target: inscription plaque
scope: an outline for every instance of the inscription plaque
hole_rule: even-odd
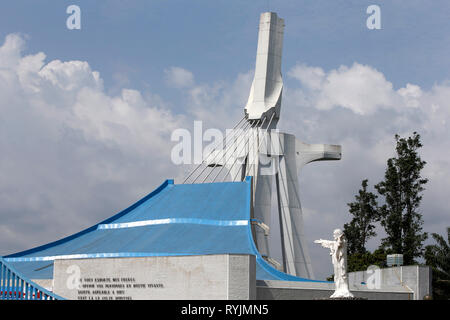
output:
[[[199,256],[182,256],[160,257],[70,259],[55,260],[54,267],[54,279],[53,292],[67,299],[86,300],[128,300],[151,299],[252,299],[254,296],[255,272],[254,256],[244,255],[203,255]]]

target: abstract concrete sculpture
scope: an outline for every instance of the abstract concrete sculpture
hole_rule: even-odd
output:
[[[315,241],[315,243],[319,243],[324,247],[330,249],[330,253],[334,269],[334,273],[335,291],[330,298],[352,298],[353,294],[349,291],[349,287],[347,271],[347,242],[345,238],[344,234],[341,229],[336,229],[333,234],[334,238],[334,241],[320,239]]]
[[[277,13],[267,12],[261,15],[259,29],[257,52],[255,71],[254,77],[248,101],[245,107],[245,112],[249,119],[262,119],[266,117],[270,118],[274,112],[275,114],[274,120],[272,120],[273,127],[275,127],[280,115],[281,99],[282,95],[283,83],[281,73],[281,68],[282,50],[284,27],[284,20],[277,17]]]
[[[184,182],[214,182],[218,179],[236,181],[244,181],[247,176],[251,176],[253,192],[252,203],[253,212],[254,236],[258,250],[267,261],[291,275],[310,279],[314,278],[308,249],[303,230],[303,220],[299,192],[298,174],[303,166],[314,161],[329,160],[339,160],[341,156],[341,147],[337,145],[307,144],[297,140],[294,135],[279,132],[276,128],[280,118],[283,83],[281,73],[282,50],[284,27],[284,20],[272,12],[261,13],[259,28],[255,72],[248,100],[244,110],[244,117],[236,126],[234,131],[226,137],[226,143],[204,158],[204,162],[187,177]],[[274,182],[276,186],[277,205],[281,239],[282,265],[277,264],[270,256],[269,241],[272,210],[272,191]],[[199,174],[193,175],[202,164],[204,168]],[[220,168],[217,174],[212,174],[216,168]]]

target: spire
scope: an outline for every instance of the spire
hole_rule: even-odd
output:
[[[245,112],[249,119],[253,120],[257,119],[270,118],[275,111],[274,122],[274,127],[279,118],[283,85],[281,74],[281,68],[282,50],[284,27],[284,20],[278,17],[276,13],[270,12],[261,13],[260,19],[258,41],[254,80],[252,84],[248,101],[245,108]]]

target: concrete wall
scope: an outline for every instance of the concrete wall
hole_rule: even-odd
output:
[[[414,294],[414,300],[422,300],[425,295],[429,295],[432,291],[431,282],[431,268],[427,266],[401,266],[399,267],[394,267],[379,269],[379,273],[377,276],[375,273],[368,271],[355,272],[349,273],[349,283],[357,288],[367,287],[367,285],[361,285],[362,281],[364,283],[370,284],[381,289],[388,289],[394,287],[402,287],[413,292]]]
[[[367,271],[355,272],[349,273],[349,281],[350,289],[355,297],[362,297],[371,300],[422,300],[424,296],[431,293],[431,271],[430,267],[424,266],[404,266],[379,269],[375,272]],[[328,298],[334,291],[334,283],[293,282],[277,281],[257,281],[257,300],[273,299],[278,300],[307,300],[324,298]]]
[[[172,300],[185,299],[195,299],[204,300],[215,299],[219,300],[232,299],[241,300],[256,299],[256,266],[255,257],[250,255],[203,255],[196,256],[145,257],[139,258],[105,258],[89,259],[55,260],[54,271],[54,283],[53,292],[67,299],[94,300],[119,300],[148,299],[153,300],[168,299]]]
[[[307,300],[327,298],[334,292],[334,283],[324,283],[263,280],[256,281],[256,266],[255,257],[250,255],[204,255],[200,256],[180,256],[129,258],[111,258],[56,260],[54,268],[54,279],[34,280],[38,284],[65,298],[93,300],[100,299],[194,299],[205,300],[214,299],[223,300],[227,299],[234,300]],[[431,292],[431,272],[429,267],[415,266],[405,266],[379,269],[378,278],[374,282],[374,274],[366,271],[349,273],[350,291],[357,297],[362,297],[371,300],[419,300]]]
[[[263,281],[257,281],[257,292],[256,296],[257,300],[310,300],[328,298],[334,293],[334,283],[328,283],[296,282],[266,280]],[[355,297],[365,298],[371,300],[413,300],[413,292],[399,287],[373,290],[367,289],[363,289],[350,286],[351,291]]]

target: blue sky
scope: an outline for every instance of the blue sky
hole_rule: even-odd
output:
[[[303,187],[301,195],[313,263],[318,278],[324,278],[331,273],[328,253],[311,243],[315,238],[331,236],[331,230],[349,220],[346,204],[353,200],[363,178],[369,178],[369,185],[379,182],[383,176],[386,158],[393,155],[394,134],[408,135],[417,130],[423,137],[427,174],[430,180],[423,202],[425,231],[442,233],[449,224],[446,189],[450,188],[449,150],[450,96],[450,1],[401,0],[379,1],[351,0],[171,1],[167,0],[89,1],[16,0],[1,2],[0,9],[0,146],[4,156],[0,159],[0,231],[0,254],[23,250],[78,231],[109,216],[145,195],[167,178],[183,176],[186,170],[170,163],[170,134],[175,128],[192,126],[193,120],[205,120],[205,126],[225,128],[240,119],[249,92],[255,60],[259,15],[266,10],[274,11],[286,21],[282,67],[285,87],[280,127],[308,143],[333,143],[343,145],[343,159],[338,162],[314,164],[306,167],[300,179]],[[81,30],[68,30],[66,9],[71,3],[81,7]],[[374,3],[381,7],[381,30],[368,30],[366,8]],[[370,245],[376,248],[377,238]]]
[[[403,86],[407,81],[428,87],[447,78],[450,68],[446,53],[450,51],[448,18],[450,14],[450,4],[446,0],[424,1],[348,1],[266,1],[135,1],[19,1],[2,2],[0,16],[0,37],[16,31],[30,36],[27,46],[30,51],[45,50],[49,59],[57,58],[63,60],[87,60],[93,69],[102,71],[106,85],[113,86],[113,73],[123,73],[130,79],[130,86],[141,90],[147,86],[164,90],[160,81],[164,68],[175,64],[194,71],[199,81],[208,82],[217,79],[230,79],[238,73],[247,71],[253,67],[259,13],[270,8],[286,20],[283,67],[286,69],[300,61],[309,65],[320,65],[326,70],[356,62],[371,65],[382,72],[397,86]],[[65,28],[66,9],[69,4],[78,4],[82,10],[82,30],[72,31]],[[382,30],[374,31],[366,28],[365,23],[368,16],[365,11],[369,4],[379,4],[382,10]]]

